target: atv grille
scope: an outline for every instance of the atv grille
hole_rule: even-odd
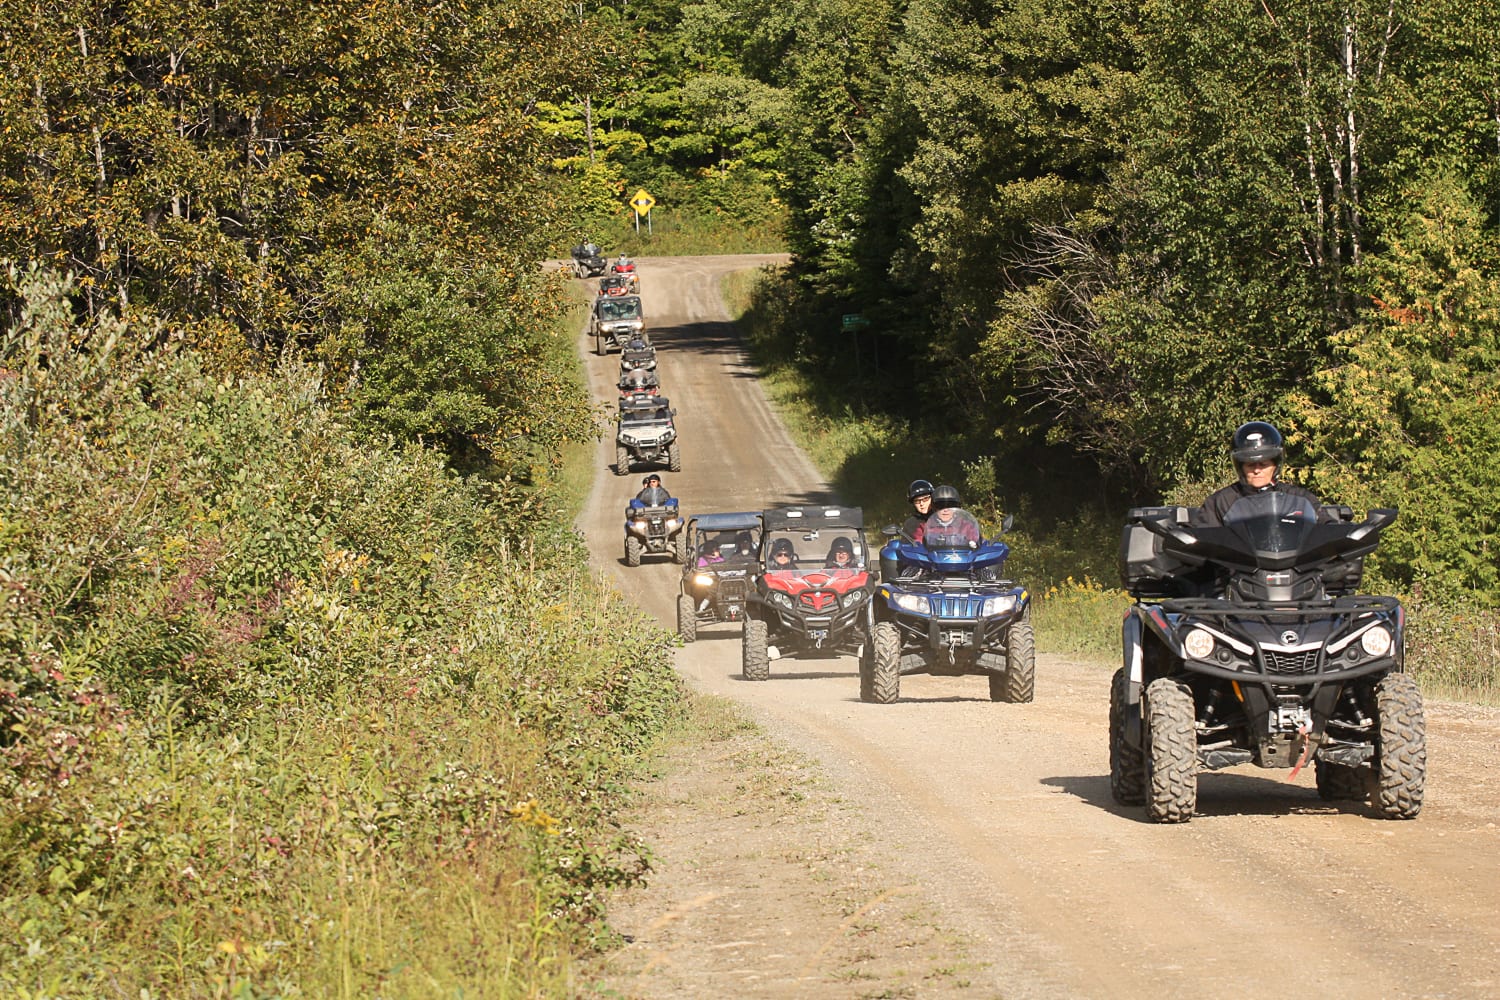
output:
[[[832,591],[822,590],[810,590],[802,593],[799,597],[800,603],[805,607],[817,612],[830,611],[838,607],[838,595]]]
[[[1262,650],[1266,671],[1272,674],[1287,676],[1316,673],[1320,650],[1316,648],[1298,652],[1285,652]]]
[[[723,600],[743,602],[747,597],[747,582],[743,579],[726,580],[721,578],[719,582],[720,595]]]
[[[931,610],[934,617],[954,619],[973,619],[979,617],[983,599],[969,596],[945,595],[935,595],[929,598]]]

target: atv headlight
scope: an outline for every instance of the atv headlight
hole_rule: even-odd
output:
[[[626,433],[622,433],[618,436],[618,440],[622,443],[627,444],[633,444],[636,442],[636,438],[634,434]]]
[[[892,602],[899,609],[918,614],[925,615],[929,613],[929,602],[927,597],[915,594],[898,594],[893,597]]]
[[[1207,659],[1212,655],[1216,643],[1212,634],[1202,628],[1195,628],[1188,632],[1183,641],[1184,649],[1188,656],[1195,659]]]
[[[641,532],[645,532],[648,526],[646,520],[636,520],[631,523],[632,529]]]
[[[693,581],[696,586],[701,587],[710,587],[714,585],[715,581],[715,577],[710,574],[701,573],[694,576]]]
[[[793,601],[789,595],[780,591],[771,591],[769,596],[772,602],[788,609],[794,609]]]
[[[842,602],[842,606],[846,609],[857,607],[865,598],[865,591],[861,590],[854,590],[843,597]]]
[[[680,526],[682,523],[681,519],[673,517],[675,518],[670,518],[665,521],[665,526],[669,529],[674,529]]]
[[[1006,613],[1012,611],[1016,604],[1016,596],[1012,594],[1003,596],[987,598],[983,603],[981,610],[981,617],[989,617]]]
[[[1373,657],[1383,657],[1389,653],[1393,644],[1393,637],[1391,631],[1383,625],[1376,625],[1363,633],[1360,640],[1361,646],[1366,653]]]

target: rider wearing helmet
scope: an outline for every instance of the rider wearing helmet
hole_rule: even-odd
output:
[[[647,506],[660,506],[666,503],[671,497],[670,493],[662,487],[660,475],[651,472],[643,478],[641,491],[636,495],[636,499]]]
[[[851,570],[855,568],[855,554],[851,540],[846,537],[837,537],[831,544],[825,563],[825,569],[847,569]]]
[[[932,512],[932,506],[934,487],[930,482],[924,479],[913,480],[908,489],[907,498],[913,509],[913,514],[907,518],[902,527],[902,532],[909,538],[916,538],[917,531],[927,520]]]
[[[786,538],[781,538],[773,541],[769,554],[770,558],[768,566],[768,570],[790,570],[796,568],[797,556],[791,540]]]
[[[1321,501],[1311,492],[1300,486],[1279,481],[1277,477],[1284,452],[1283,437],[1274,425],[1264,421],[1252,421],[1240,425],[1232,435],[1230,451],[1238,473],[1237,481],[1211,494],[1195,517],[1195,523],[1210,526],[1221,525],[1227,513],[1237,500],[1262,492],[1277,491],[1308,499],[1316,509],[1322,510]]]
[[[914,536],[914,540],[930,547],[936,544],[977,543],[981,538],[978,524],[974,517],[962,509],[962,499],[955,487],[945,485],[935,488],[932,497],[932,513]]]

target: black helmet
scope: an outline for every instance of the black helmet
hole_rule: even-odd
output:
[[[934,493],[934,486],[928,481],[923,479],[919,479],[911,482],[908,488],[908,501],[913,502],[917,499],[924,496],[932,497]]]
[[[795,551],[792,542],[788,539],[782,538],[777,540],[772,544],[769,555],[773,558],[784,554],[790,557],[795,557]]]
[[[1263,421],[1252,421],[1243,424],[1237,428],[1232,437],[1231,448],[1232,456],[1236,464],[1269,460],[1279,464],[1283,454],[1283,438],[1279,431],[1271,424]]]
[[[653,481],[659,485],[661,484],[661,479],[659,475],[655,473],[651,473],[644,477],[642,481],[643,487],[650,486]]]
[[[736,547],[743,553],[748,553],[754,550],[754,541],[752,535],[747,531],[742,531],[737,534],[735,539]]]
[[[934,511],[945,508],[962,506],[962,501],[959,492],[952,486],[942,485],[933,490],[933,507]]]
[[[833,540],[830,547],[829,554],[830,559],[837,553],[842,552],[853,558],[854,554],[852,543],[848,537],[840,537]]]

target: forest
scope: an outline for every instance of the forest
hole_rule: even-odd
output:
[[[586,236],[633,246],[623,201],[639,186],[726,248],[735,232],[793,257],[755,291],[764,363],[808,372],[830,409],[949,435],[990,468],[999,500],[1083,482],[1115,504],[1195,499],[1230,475],[1225,443],[1236,423],[1268,418],[1288,434],[1291,475],[1340,503],[1402,509],[1376,578],[1424,606],[1489,612],[1500,595],[1500,25],[1479,4],[1396,0],[1100,3],[1089,0],[708,0],[554,4],[548,0],[36,4],[0,0],[0,308],[0,594],[0,752],[0,987],[18,995],[416,995],[442,988],[503,996],[567,991],[566,955],[604,942],[603,892],[641,878],[647,853],[612,826],[627,763],[680,710],[664,637],[578,570],[578,540],[529,525],[527,502],[558,490],[564,453],[597,433],[575,366],[562,281],[537,266]],[[415,885],[433,905],[397,922]]]

